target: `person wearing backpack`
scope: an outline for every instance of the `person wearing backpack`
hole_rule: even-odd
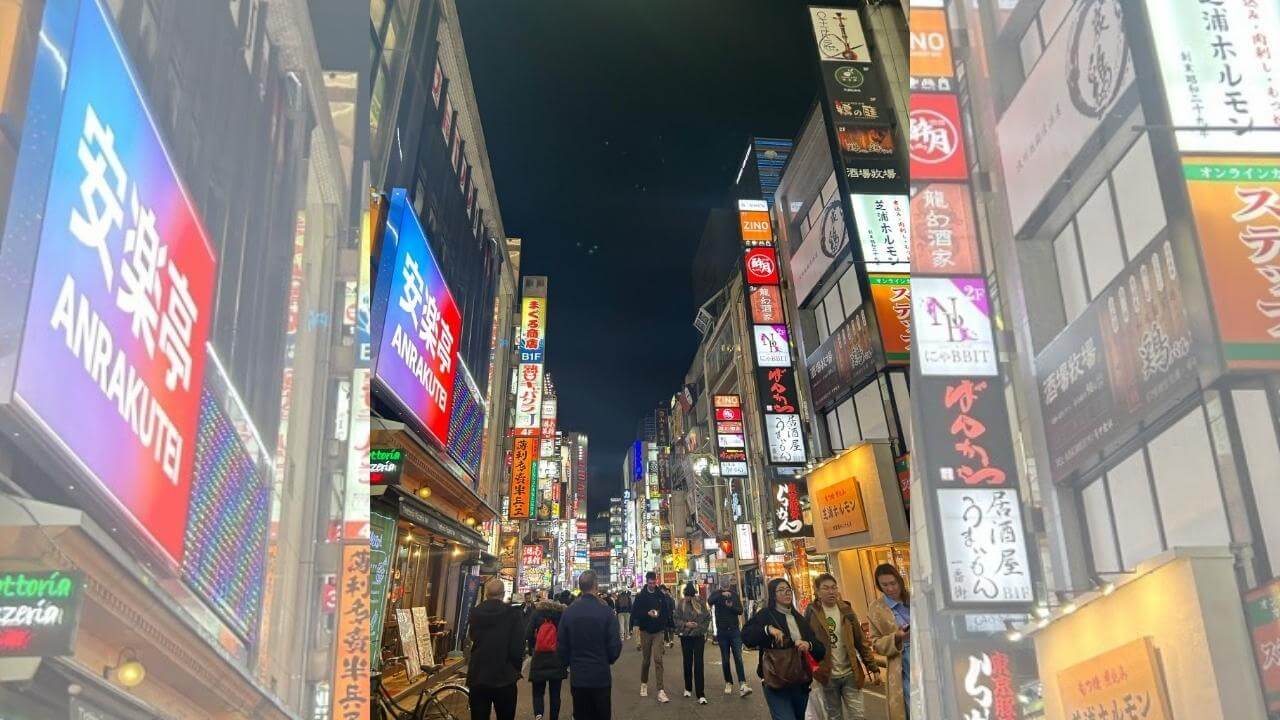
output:
[[[566,605],[552,600],[545,600],[536,604],[530,619],[527,634],[527,645],[531,660],[529,668],[529,677],[532,687],[535,720],[558,720],[561,704],[562,681],[568,676],[568,668],[558,655],[558,627]]]

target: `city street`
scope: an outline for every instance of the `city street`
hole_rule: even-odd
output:
[[[635,648],[634,640],[624,644],[623,654],[613,668],[613,720],[665,720],[676,717],[694,720],[751,720],[768,717],[759,680],[755,675],[757,654],[744,648],[744,664],[754,692],[745,698],[725,695],[719,650],[709,643],[705,654],[708,706],[699,706],[695,699],[682,697],[683,681],[680,649],[678,644],[667,650],[665,656],[665,685],[672,702],[659,705],[654,676],[650,676],[649,697],[639,697],[640,653]],[[865,693],[867,720],[886,720],[883,693],[873,690]],[[528,720],[534,717],[529,683],[521,681],[516,720]],[[572,702],[567,683],[562,691],[562,707],[559,720],[572,720]]]

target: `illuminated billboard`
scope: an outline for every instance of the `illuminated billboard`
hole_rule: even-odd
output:
[[[27,129],[56,137],[44,207],[37,224],[21,228],[22,237],[6,236],[5,242],[30,244],[33,233],[40,243],[32,274],[14,387],[17,404],[92,478],[92,488],[178,566],[182,559],[216,274],[216,259],[200,219],[172,163],[106,10],[93,0],[81,0],[73,41],[59,70],[65,86],[58,126]]]
[[[457,340],[461,337],[462,317],[427,242],[426,235],[403,189],[395,189],[391,195],[387,235],[398,239],[396,245],[384,245],[384,253],[394,253],[389,276],[379,279],[389,284],[384,323],[375,362],[375,378],[442,447],[447,447],[449,424],[457,367]]]

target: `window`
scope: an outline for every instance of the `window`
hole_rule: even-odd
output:
[[[1202,407],[1198,406],[1149,444],[1151,464],[1168,546],[1226,546],[1230,544],[1230,535],[1207,425]]]
[[[859,427],[853,398],[848,398],[838,406],[837,413],[839,418],[842,435],[841,450],[862,440],[862,435]]]
[[[851,264],[841,277],[838,284],[843,305],[842,315],[842,322],[853,314],[862,303],[862,298],[858,284],[857,272]]]
[[[1019,50],[1024,73],[1029,75],[1036,62],[1040,57],[1043,46],[1038,22],[1033,21],[1019,42]]]
[[[1054,241],[1054,248],[1066,319],[1069,324],[1080,316],[1088,304],[1089,298],[1076,240],[1074,223],[1069,223]]]
[[[1266,519],[1280,517],[1280,483],[1275,480],[1280,477],[1280,448],[1277,444],[1276,427],[1268,402],[1266,389],[1248,389],[1232,391],[1244,455],[1259,517],[1264,519],[1261,525],[1263,541],[1267,549],[1273,575],[1280,575],[1280,524]]]
[[[1121,509],[1116,518],[1121,560],[1126,570],[1133,570],[1139,562],[1155,556],[1164,550],[1148,473],[1145,452],[1139,449],[1107,473],[1107,483],[1111,493],[1112,507]]]
[[[879,376],[874,381],[856,393],[854,398],[862,439],[866,440],[877,439],[888,439],[890,435],[889,426],[881,393]]]
[[[1108,501],[1105,479],[1099,478],[1082,490],[1081,499],[1089,534],[1094,566],[1098,573],[1114,573],[1120,571],[1116,540],[1112,528],[1110,507]]]
[[[890,379],[896,411],[905,437],[901,439],[905,446],[908,440],[912,436],[912,414],[910,408],[910,396],[906,373],[894,372],[887,375]]]
[[[825,419],[830,447],[832,454],[844,449],[837,410],[833,410],[825,414]]]
[[[1104,181],[1095,190],[1076,215],[1077,229],[1085,265],[1091,299],[1096,296],[1116,277],[1126,264],[1108,182]]]
[[[1159,188],[1149,137],[1144,133],[1135,143],[1114,170],[1112,175],[1118,194],[1123,192],[1123,198],[1119,205],[1120,220],[1128,256],[1132,258],[1148,245],[1153,238],[1166,226],[1167,220]]]

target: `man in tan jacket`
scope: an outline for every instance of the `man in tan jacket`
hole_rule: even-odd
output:
[[[815,584],[815,592],[818,601],[810,605],[806,617],[815,634],[827,644],[828,651],[814,674],[822,689],[828,717],[833,720],[866,720],[862,691],[866,684],[879,684],[879,672],[870,647],[864,636],[860,623],[850,604],[841,600],[837,581],[831,574],[818,575]]]

